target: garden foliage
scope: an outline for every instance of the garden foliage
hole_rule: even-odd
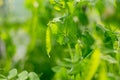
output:
[[[25,79],[34,80],[39,80],[38,77],[39,76],[41,80],[120,80],[120,0],[25,0],[25,6],[31,13],[31,18],[27,19],[26,21],[22,22],[17,21],[11,22],[9,15],[6,18],[0,25],[0,37],[1,41],[5,44],[6,49],[6,53],[5,57],[1,57],[0,64],[0,72],[1,76],[0,80],[13,80],[11,79],[20,80],[27,80]],[[17,68],[20,73],[18,74],[16,69],[9,70],[12,68]],[[9,75],[7,77],[2,74]]]

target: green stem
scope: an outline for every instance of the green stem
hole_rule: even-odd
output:
[[[31,26],[32,24],[31,29],[31,46],[30,44],[32,50],[35,45],[36,37],[36,33],[37,21],[37,8],[35,6],[32,11],[33,17],[31,24],[32,22]]]
[[[73,57],[74,59],[74,55],[73,55],[71,47],[69,43],[67,44],[68,46],[69,51],[71,59],[72,63],[74,61]]]

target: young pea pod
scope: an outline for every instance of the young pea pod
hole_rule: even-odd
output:
[[[46,34],[46,46],[47,54],[50,58],[49,52],[50,54],[51,48],[51,31],[50,27],[47,27]]]

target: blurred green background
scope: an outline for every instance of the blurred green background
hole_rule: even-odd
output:
[[[120,80],[120,0],[0,0],[0,74],[7,75],[9,70],[16,68],[20,72],[24,70],[31,71],[37,73],[41,80]]]

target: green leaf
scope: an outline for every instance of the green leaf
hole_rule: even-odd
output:
[[[57,73],[56,75],[55,73],[54,80],[70,80],[69,77],[68,72],[67,74],[67,69],[66,68],[63,68],[59,69],[59,71]]]
[[[75,10],[74,6],[75,8],[73,1],[67,3],[69,8],[69,10],[71,14],[74,13],[74,8]]]
[[[28,77],[28,72],[26,71],[24,71],[18,74],[18,79],[16,80],[26,80]]]
[[[1,74],[0,73],[0,78],[6,78],[6,76],[5,76]]]
[[[10,79],[14,78],[17,74],[17,69],[11,69],[13,70],[9,71],[8,79]]]
[[[53,23],[50,24],[50,25],[52,33],[55,34],[57,34],[58,30],[58,28],[57,24]]]
[[[57,40],[57,42],[61,45],[65,44],[64,43],[64,36],[60,34]]]
[[[29,79],[32,80],[40,80],[37,74],[33,72],[30,72],[29,75]]]
[[[55,10],[60,11],[62,9],[57,6],[54,6],[54,8]]]
[[[92,55],[90,60],[90,64],[89,69],[87,72],[87,75],[86,80],[92,80],[93,77],[97,70],[100,63],[100,50],[99,49],[95,49],[95,50]]]
[[[75,80],[81,80],[80,74],[78,74],[75,76]]]
[[[78,39],[78,43],[75,45],[75,49],[76,53],[74,57],[74,60],[75,62],[82,58],[82,54],[81,45],[80,41]]]
[[[102,56],[102,59],[112,64],[115,63],[117,63],[116,59],[109,55],[104,55],[106,56]]]
[[[51,69],[55,72],[57,72],[62,68],[60,66],[56,66]]]

